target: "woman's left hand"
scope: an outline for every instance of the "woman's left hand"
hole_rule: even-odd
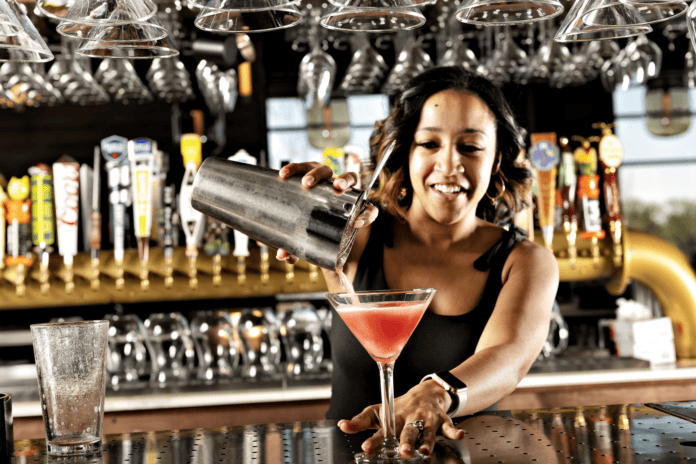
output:
[[[463,430],[456,428],[445,412],[449,402],[448,393],[433,381],[421,383],[415,386],[404,395],[395,399],[395,430],[400,443],[399,449],[402,454],[411,455],[417,449],[421,454],[430,455],[435,444],[437,432],[440,431],[446,438],[458,440],[463,438],[465,434]],[[363,451],[368,452],[376,450],[384,439],[384,435],[380,420],[381,405],[372,405],[350,420],[340,420],[337,425],[345,433],[355,433],[370,429],[379,429],[376,433],[362,444]],[[423,421],[423,431],[421,435],[419,428],[411,424],[416,421]]]

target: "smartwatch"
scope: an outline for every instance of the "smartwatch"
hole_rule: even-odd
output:
[[[421,383],[427,380],[432,380],[439,385],[449,393],[452,399],[452,404],[447,414],[451,418],[460,415],[467,403],[467,385],[447,370],[437,373],[426,375],[421,381]]]

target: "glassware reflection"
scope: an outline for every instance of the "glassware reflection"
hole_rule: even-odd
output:
[[[280,333],[285,350],[287,362],[286,367],[286,373],[293,376],[305,376],[318,373],[323,355],[322,325],[318,315],[310,303],[300,303],[289,307],[285,307],[280,314]]]
[[[246,308],[241,311],[236,326],[241,340],[243,353],[243,376],[250,379],[265,377],[276,377],[279,371],[281,357],[280,344],[277,334],[276,318],[272,310],[267,308]]]
[[[228,313],[224,311],[197,311],[191,321],[191,330],[198,361],[197,378],[206,383],[212,383],[230,381],[234,376],[240,361],[241,353],[241,343]]]
[[[121,315],[107,314],[104,318],[110,322],[108,335],[106,375],[107,375],[107,383],[112,389],[117,390],[123,387],[141,387],[147,374],[151,373],[152,348],[143,324],[139,317],[133,314]]]
[[[174,386],[186,384],[194,368],[195,358],[195,350],[189,326],[184,316],[177,312],[169,313],[153,313],[144,323],[148,337],[153,349],[153,357],[151,381],[154,385],[162,387],[167,386]]]

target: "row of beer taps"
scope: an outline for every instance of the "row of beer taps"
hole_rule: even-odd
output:
[[[191,195],[195,174],[202,161],[202,137],[198,133],[182,134],[180,144],[185,171],[178,193],[175,185],[168,182],[169,159],[154,140],[145,137],[130,139],[116,135],[105,138],[95,147],[92,167],[67,156],[62,157],[51,165],[41,163],[30,168],[28,174],[21,177],[12,177],[0,191],[0,265],[3,277],[14,285],[18,296],[25,296],[28,277],[38,281],[41,294],[47,294],[51,288],[49,262],[55,246],[63,261],[61,269],[57,274],[65,283],[65,293],[71,293],[75,290],[74,266],[81,224],[84,250],[89,253],[89,272],[81,275],[89,279],[92,290],[100,289],[101,273],[113,278],[116,290],[124,289],[127,270],[125,255],[133,236],[138,249],[140,289],[146,292],[150,287],[150,246],[154,241],[162,250],[164,262],[162,275],[165,288],[173,288],[175,271],[174,252],[179,245],[179,230],[183,230],[189,287],[198,288],[199,248],[212,259],[212,284],[219,287],[222,281],[223,259],[232,254],[236,259],[235,271],[238,285],[245,285],[247,280],[247,259],[250,255],[249,238],[234,230],[234,248],[230,245],[229,229],[225,224],[208,218],[191,207]],[[108,191],[108,232],[113,251],[113,262],[100,262],[102,239],[102,215],[100,209],[102,186],[102,164]],[[267,283],[270,277],[269,248],[259,243],[261,284]],[[256,163],[256,159],[243,149],[229,158],[239,162]],[[286,281],[294,280],[294,266],[284,263]],[[309,277],[318,278],[318,269],[313,265]]]
[[[571,270],[576,267],[578,255],[577,237],[590,242],[590,254],[594,266],[598,266],[601,253],[599,243],[609,233],[612,243],[612,263],[615,268],[623,267],[623,224],[619,199],[618,169],[623,159],[623,147],[617,136],[612,133],[613,124],[597,123],[592,127],[601,131],[601,135],[588,137],[572,136],[572,140],[581,144],[572,151],[568,137],[561,137],[557,146],[556,133],[541,133],[531,134],[531,147],[527,155],[535,174],[535,196],[539,227],[545,246],[550,250],[554,250],[554,231],[561,227],[566,235],[567,256]]]

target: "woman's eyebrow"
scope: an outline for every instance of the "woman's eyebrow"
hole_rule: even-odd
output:
[[[458,132],[461,134],[468,134],[473,133],[480,134],[486,136],[488,135],[484,132],[484,131],[472,128],[465,128]],[[418,129],[417,128],[416,132],[425,131],[435,132],[438,133],[442,131],[443,130],[437,127],[423,127]]]

